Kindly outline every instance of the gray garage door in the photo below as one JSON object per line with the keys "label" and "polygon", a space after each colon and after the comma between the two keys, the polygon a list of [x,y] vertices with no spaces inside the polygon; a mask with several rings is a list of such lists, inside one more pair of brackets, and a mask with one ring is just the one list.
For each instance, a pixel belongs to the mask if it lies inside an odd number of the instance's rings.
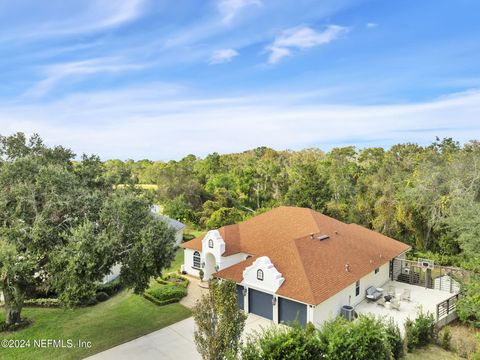
{"label": "gray garage door", "polygon": [[292,324],[296,319],[301,327],[306,325],[307,311],[307,305],[293,301],[284,298],[278,297],[279,303],[278,302],[279,307],[279,322],[283,322],[286,324]]}
{"label": "gray garage door", "polygon": [[273,319],[272,295],[252,289],[248,289],[249,295],[249,312],[269,319]]}
{"label": "gray garage door", "polygon": [[236,286],[237,298],[237,302],[239,306],[239,308],[243,310],[244,308],[244,302],[243,289],[244,289],[242,285],[238,285]]}

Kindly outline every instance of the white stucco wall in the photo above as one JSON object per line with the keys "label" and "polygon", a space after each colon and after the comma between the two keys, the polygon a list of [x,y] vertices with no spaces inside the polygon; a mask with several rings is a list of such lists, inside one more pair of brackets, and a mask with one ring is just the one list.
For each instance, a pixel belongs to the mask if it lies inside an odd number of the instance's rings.
{"label": "white stucco wall", "polygon": [[120,275],[121,269],[121,264],[116,264],[110,269],[110,273],[103,278],[102,283],[104,284],[114,280],[115,279]]}
{"label": "white stucco wall", "polygon": [[188,249],[184,249],[184,261],[183,270],[187,272],[187,274],[197,277],[199,276],[199,272],[198,270],[193,268],[193,255],[195,251],[195,250]]}
{"label": "white stucco wall", "polygon": [[365,299],[365,291],[370,286],[380,287],[389,280],[389,262],[379,267],[379,271],[376,275],[373,271],[360,279],[360,292],[358,296],[355,296],[355,282],[335,295],[313,308],[313,323],[316,327],[320,327],[325,321],[333,319],[340,314],[340,310],[343,305],[350,305],[354,306],[356,305]]}
{"label": "white stucco wall", "polygon": [[183,229],[176,231],[175,236],[175,241],[176,245],[180,245],[183,241]]}

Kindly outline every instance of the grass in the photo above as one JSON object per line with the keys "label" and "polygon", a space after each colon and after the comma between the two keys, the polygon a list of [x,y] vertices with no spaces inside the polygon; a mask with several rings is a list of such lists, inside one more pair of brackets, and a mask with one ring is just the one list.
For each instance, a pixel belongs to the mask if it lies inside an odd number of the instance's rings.
{"label": "grass", "polygon": [[[92,348],[73,349],[63,348],[40,348],[0,349],[0,359],[33,359],[37,360],[46,359],[80,359],[144,335],[184,319],[191,315],[190,310],[177,303],[163,306],[158,306],[135,294],[130,291],[123,291],[107,301],[92,307],[71,309],[25,308],[21,314],[34,321],[33,325],[14,333],[0,333],[0,339],[30,339],[32,343],[34,339],[72,339],[75,344],[79,340],[91,341]],[[4,314],[0,313],[0,321],[4,321]]]}
{"label": "grass", "polygon": [[418,349],[413,352],[406,355],[405,360],[440,360],[438,359],[447,360],[461,360],[462,358],[452,352],[446,351],[440,347],[436,345],[430,345],[422,349]]}
{"label": "grass", "polygon": [[174,259],[172,262],[171,266],[163,271],[162,274],[167,274],[173,272],[177,272],[180,268],[180,266],[184,264],[184,249],[182,248],[178,248]]}

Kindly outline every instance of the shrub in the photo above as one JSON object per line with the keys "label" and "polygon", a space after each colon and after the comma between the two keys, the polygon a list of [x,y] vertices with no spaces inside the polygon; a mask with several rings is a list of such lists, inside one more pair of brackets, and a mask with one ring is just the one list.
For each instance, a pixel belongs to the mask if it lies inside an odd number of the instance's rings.
{"label": "shrub", "polygon": [[173,284],[185,287],[185,288],[188,287],[189,281],[188,279],[177,274],[173,273],[171,273],[162,278],[155,278],[156,282],[162,285],[166,285]]}
{"label": "shrub", "polygon": [[111,297],[112,296],[119,292],[123,287],[120,281],[120,278],[117,278],[113,280],[112,281],[105,284],[99,284],[97,287],[97,292],[103,292],[107,294]]}
{"label": "shrub", "polygon": [[168,285],[164,285],[153,287],[151,287],[144,292],[144,297],[158,305],[165,305],[170,303],[177,302],[187,295],[187,290],[185,287],[177,285],[170,284]]}
{"label": "shrub", "polygon": [[322,359],[322,350],[320,341],[316,329],[310,324],[306,328],[302,328],[297,325],[290,327],[272,327],[265,329],[262,333],[258,333],[248,339],[245,345],[241,347],[240,352],[242,360],[253,360],[268,359],[273,360],[294,359],[299,360]]}
{"label": "shrub", "polygon": [[99,293],[98,291],[96,295],[96,299],[98,302],[102,302],[105,301],[109,299],[109,295],[105,292],[101,291]]}
{"label": "shrub", "polygon": [[451,347],[451,335],[450,328],[447,326],[445,326],[439,334],[440,342],[440,346],[444,349],[448,351]]}
{"label": "shrub", "polygon": [[322,344],[323,356],[328,359],[369,359],[386,360],[391,358],[392,352],[384,321],[372,316],[360,316],[356,322],[349,322],[342,318],[337,319],[324,325],[320,333],[320,340]]}
{"label": "shrub", "polygon": [[59,300],[60,299],[52,298],[36,298],[34,299],[28,299],[24,301],[24,305],[26,306],[37,307],[59,307],[61,304]]}
{"label": "shrub", "polygon": [[392,354],[393,359],[397,360],[402,358],[404,355],[404,343],[401,335],[400,330],[394,320],[390,318],[390,320],[385,323],[385,327],[387,339],[388,343],[389,343]]}
{"label": "shrub", "polygon": [[188,233],[184,233],[183,236],[183,240],[184,242],[187,241],[191,240],[195,238],[195,235]]}
{"label": "shrub", "polygon": [[472,277],[469,282],[462,284],[461,295],[456,305],[456,308],[459,319],[463,322],[475,327],[476,328],[480,328],[480,279],[476,276],[477,277]]}
{"label": "shrub", "polygon": [[425,346],[433,341],[435,337],[435,321],[433,315],[429,313],[426,314],[421,312],[415,320],[407,319],[405,326],[405,340],[407,345],[407,349],[411,351],[416,348]]}

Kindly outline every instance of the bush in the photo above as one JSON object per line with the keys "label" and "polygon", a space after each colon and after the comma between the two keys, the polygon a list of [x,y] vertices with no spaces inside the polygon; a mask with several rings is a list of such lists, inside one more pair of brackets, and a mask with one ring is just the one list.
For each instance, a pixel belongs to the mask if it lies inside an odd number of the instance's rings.
{"label": "bush", "polygon": [[447,326],[445,326],[439,334],[440,344],[441,347],[446,350],[450,350],[451,346],[451,335],[450,328]]}
{"label": "bush", "polygon": [[148,288],[144,293],[144,297],[158,305],[165,305],[170,303],[177,302],[187,295],[187,290],[184,286],[170,284],[168,285],[164,285]]}
{"label": "bush", "polygon": [[60,299],[52,298],[36,298],[34,299],[28,299],[24,301],[24,305],[26,306],[35,307],[59,307],[61,304],[59,300]]}
{"label": "bush", "polygon": [[310,324],[306,328],[302,328],[297,325],[288,328],[282,327],[270,327],[248,339],[246,343],[240,349],[241,358],[244,360],[253,360],[268,359],[273,360],[294,359],[299,360],[322,359],[322,353],[321,344],[314,326]]}
{"label": "bush", "polygon": [[404,343],[401,335],[400,330],[395,322],[391,319],[385,323],[385,327],[387,338],[388,343],[389,343],[392,354],[393,359],[397,360],[402,358],[404,355]]}
{"label": "bush", "polygon": [[460,296],[456,306],[457,313],[460,320],[465,323],[470,325],[476,328],[480,328],[480,280],[477,276],[471,278],[469,282],[462,284],[461,296]]}
{"label": "bush", "polygon": [[113,280],[112,281],[105,284],[99,284],[97,287],[97,292],[102,292],[106,293],[110,297],[114,295],[120,291],[123,287],[120,281],[120,278],[117,278]]}
{"label": "bush", "polygon": [[185,287],[185,288],[188,287],[189,281],[188,279],[177,274],[173,273],[171,273],[162,278],[159,278],[155,279],[158,284],[165,285],[173,284]]}
{"label": "bush", "polygon": [[96,299],[98,302],[102,302],[107,300],[109,299],[109,295],[105,292],[101,291],[96,293]]}
{"label": "bush", "polygon": [[367,359],[386,360],[391,358],[392,352],[386,329],[387,326],[383,320],[370,316],[361,316],[354,322],[349,322],[342,318],[337,319],[324,325],[320,333],[320,340],[322,344],[323,356],[328,359]]}
{"label": "bush", "polygon": [[191,240],[195,238],[196,238],[196,236],[192,234],[188,233],[184,233],[183,236],[183,240],[184,242],[187,241]]}
{"label": "bush", "polygon": [[407,346],[408,351],[411,351],[416,348],[422,347],[430,343],[434,340],[435,336],[435,322],[434,318],[432,314],[420,312],[418,316],[415,320],[407,319],[405,326],[405,339]]}

